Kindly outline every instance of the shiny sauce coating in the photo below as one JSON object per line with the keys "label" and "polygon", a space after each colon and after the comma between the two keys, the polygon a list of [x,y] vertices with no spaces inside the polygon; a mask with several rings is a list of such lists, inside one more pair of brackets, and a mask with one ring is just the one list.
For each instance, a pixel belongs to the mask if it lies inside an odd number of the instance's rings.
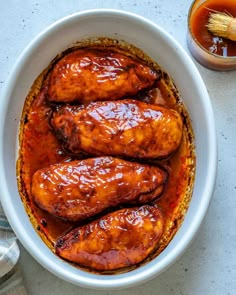
{"label": "shiny sauce coating", "polygon": [[34,200],[39,207],[56,216],[72,221],[83,221],[107,209],[123,204],[142,204],[147,203],[155,199],[163,192],[167,179],[167,173],[156,166],[147,165],[128,161],[112,157],[103,156],[103,157],[92,158],[56,164],[39,170],[33,175],[31,192]]}
{"label": "shiny sauce coating", "polygon": [[84,50],[82,49],[71,52],[60,59],[54,66],[49,75],[48,84],[48,91],[47,95],[49,101],[67,103],[72,102],[83,103],[101,100],[114,100],[129,96],[134,95],[139,91],[151,87],[159,77],[159,73],[142,63],[141,61],[116,52],[101,50],[88,49]]}
{"label": "shiny sauce coating", "polygon": [[91,103],[86,106],[63,106],[53,113],[51,124],[54,129],[56,134],[64,141],[66,147],[70,152],[77,153],[84,152],[94,155],[104,155],[123,156],[144,159],[154,159],[167,157],[177,149],[181,141],[183,125],[181,116],[178,112],[162,106],[153,105],[132,99],[124,99],[126,100],[95,102]]}
{"label": "shiny sauce coating", "polygon": [[81,227],[74,229],[56,243],[56,253],[67,260],[98,270],[112,270],[125,267],[139,263],[151,253],[155,247],[163,232],[164,222],[162,215],[159,209],[153,206],[145,205],[144,206],[118,210],[106,215],[101,218]]}
{"label": "shiny sauce coating", "polygon": [[[57,138],[49,123],[52,111],[52,105],[48,102],[47,73],[51,68],[50,66],[46,71],[41,74],[36,80],[27,98],[22,116],[20,139],[20,154],[17,166],[19,191],[24,204],[31,221],[46,244],[54,251],[55,243],[67,233],[74,229],[79,225],[83,226],[84,222],[80,223],[71,222],[48,213],[37,206],[32,197],[31,184],[33,175],[37,170],[46,168],[54,164],[75,161],[85,158],[85,155],[81,154],[74,155],[63,148],[61,143]],[[169,158],[159,161],[144,161],[162,167],[168,171],[169,179],[168,183],[162,196],[154,201],[162,213],[164,220],[163,234],[158,244],[154,253],[150,255],[148,259],[151,259],[160,253],[168,244],[182,222],[191,197],[195,168],[195,162],[193,136],[189,119],[183,105],[179,100],[178,93],[167,75],[163,72],[161,77],[150,90],[139,93],[138,99],[147,103],[158,104],[177,110],[181,114],[183,121],[183,135],[180,146],[176,152]],[[126,52],[126,48],[121,50]]]}

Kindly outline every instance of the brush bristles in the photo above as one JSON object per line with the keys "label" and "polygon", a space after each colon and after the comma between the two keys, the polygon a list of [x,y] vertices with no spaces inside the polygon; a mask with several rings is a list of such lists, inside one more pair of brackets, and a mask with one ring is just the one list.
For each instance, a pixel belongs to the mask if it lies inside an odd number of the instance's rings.
{"label": "brush bristles", "polygon": [[210,15],[207,26],[208,30],[214,34],[214,35],[227,38],[228,34],[228,27],[232,20],[232,17],[226,13],[210,13]]}

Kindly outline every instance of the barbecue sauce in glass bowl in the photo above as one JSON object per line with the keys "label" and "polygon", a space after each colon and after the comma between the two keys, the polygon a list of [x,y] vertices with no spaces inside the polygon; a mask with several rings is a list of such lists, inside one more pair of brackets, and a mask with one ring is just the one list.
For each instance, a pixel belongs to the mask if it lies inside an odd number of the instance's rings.
{"label": "barbecue sauce in glass bowl", "polygon": [[210,13],[222,12],[231,15],[232,17],[236,17],[236,7],[234,1],[230,0],[221,1],[219,0],[207,0],[205,1],[195,0],[190,8],[188,18],[188,31],[187,38],[188,46],[193,56],[203,65],[211,69],[218,70],[229,70],[236,69],[236,42],[231,40],[213,35],[207,28]]}

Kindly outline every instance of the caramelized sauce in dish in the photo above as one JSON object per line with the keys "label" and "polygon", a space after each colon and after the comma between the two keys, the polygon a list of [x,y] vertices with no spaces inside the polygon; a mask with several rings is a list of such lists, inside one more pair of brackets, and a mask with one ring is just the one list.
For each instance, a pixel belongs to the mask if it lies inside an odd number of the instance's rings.
{"label": "caramelized sauce in dish", "polygon": [[[104,274],[110,274],[129,271],[154,258],[166,247],[182,223],[191,198],[195,172],[195,161],[194,138],[189,117],[178,92],[170,77],[153,61],[140,50],[124,42],[110,39],[98,38],[96,42],[88,40],[58,55],[51,63],[36,79],[30,90],[26,100],[22,115],[19,138],[19,157],[17,163],[17,175],[19,192],[30,220],[43,240],[54,253],[69,261],[77,267],[93,272]],[[130,167],[155,167],[162,170],[163,175],[161,181],[165,186],[154,197],[150,197],[155,188],[150,185],[150,189],[144,192],[150,194],[146,198],[142,195],[144,202],[117,202],[111,206],[106,206],[98,212],[90,214],[78,220],[57,216],[56,212],[62,202],[70,201],[77,184],[71,189],[74,179],[70,165],[81,165],[88,162],[90,158],[97,157],[88,150],[79,152],[67,149],[51,124],[52,114],[60,108],[77,107],[86,108],[90,96],[86,96],[86,101],[79,101],[73,100],[74,93],[69,93],[67,99],[63,102],[63,86],[68,90],[67,83],[73,88],[76,79],[67,80],[58,93],[60,102],[55,99],[49,100],[50,93],[56,93],[55,83],[50,84],[51,79],[57,79],[55,75],[60,69],[55,69],[59,62],[63,63],[63,69],[70,71],[71,63],[65,64],[66,56],[75,54],[77,49],[89,54],[98,50],[106,60],[106,52],[112,52],[113,55],[124,56],[123,60],[128,60],[129,66],[123,66],[116,61],[116,71],[121,72],[126,78],[121,77],[124,81],[119,85],[118,81],[113,91],[119,91],[119,87],[123,88],[120,99],[124,101],[128,98],[146,105],[168,109],[179,114],[182,122],[182,135],[180,145],[169,154],[159,158],[150,158],[121,155],[114,155],[113,165],[120,165],[114,177],[112,167],[99,171],[88,172],[93,174],[91,186],[93,190],[86,187],[86,197],[96,196],[96,192],[106,195],[105,187],[109,188],[108,196],[114,195],[114,183],[116,183],[115,194],[124,194],[126,183],[119,184],[119,179],[130,182],[131,192],[128,193],[133,196],[133,192],[142,181],[146,184],[154,177],[154,170],[148,170],[144,176],[141,175],[139,181],[135,177],[144,169],[138,168],[130,173],[123,174],[122,163],[130,162]],[[35,173],[40,174],[38,187],[43,191],[43,199],[56,194],[59,203],[54,203],[54,196],[50,202],[56,208],[53,213],[41,206],[35,200],[32,188],[32,180]],[[90,93],[93,93],[92,100],[96,100],[96,73],[92,77]],[[138,64],[156,79],[146,79],[139,75],[139,66],[133,64]],[[66,167],[66,177],[49,174],[56,171],[58,166],[60,171]],[[141,81],[135,91],[137,80],[132,85],[132,79],[129,75],[138,77]],[[113,81],[111,85],[106,84],[105,93],[115,82],[111,73],[108,81]],[[83,190],[83,178],[80,174],[78,187]],[[86,141],[91,142],[92,136],[95,140],[96,134],[91,132]],[[138,239],[130,239],[130,234],[127,234],[128,229],[134,235]],[[124,92],[124,88],[133,90],[127,96]],[[107,157],[106,148],[104,154],[99,151],[99,157]],[[93,239],[93,235],[100,236],[100,243]],[[96,173],[100,173],[100,185],[96,180]],[[145,241],[145,247],[139,247],[138,243]],[[73,124],[72,132],[78,132]],[[47,186],[48,179],[54,182]],[[112,100],[112,96],[108,96],[105,100]],[[63,191],[63,185],[67,187],[67,192]],[[62,79],[63,75],[69,77],[63,73],[58,79]],[[115,99],[120,96],[117,92]],[[55,89],[49,91],[50,86]],[[145,141],[145,132],[142,135]],[[111,183],[110,188],[106,182]],[[133,60],[132,66],[129,59]],[[101,191],[102,181],[104,186]],[[83,68],[86,59],[82,63]],[[47,179],[47,173],[51,176]],[[76,256],[76,250],[80,255]],[[105,176],[101,176],[104,171]],[[64,252],[69,249],[69,253]]]}

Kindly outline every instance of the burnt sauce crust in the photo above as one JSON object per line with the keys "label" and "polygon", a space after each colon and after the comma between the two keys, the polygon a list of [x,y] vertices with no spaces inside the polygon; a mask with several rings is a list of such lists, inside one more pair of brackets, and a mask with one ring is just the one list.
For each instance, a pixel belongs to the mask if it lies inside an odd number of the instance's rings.
{"label": "burnt sauce crust", "polygon": [[[162,212],[165,222],[162,237],[156,244],[155,248],[145,261],[154,257],[164,249],[180,225],[189,202],[191,195],[191,188],[194,177],[194,155],[193,136],[189,119],[187,114],[179,98],[179,96],[174,85],[166,73],[161,70],[159,66],[154,63],[139,50],[135,51],[136,49],[131,46],[111,40],[106,45],[104,42],[102,46],[90,44],[79,44],[83,49],[88,46],[98,48],[103,51],[105,47],[120,52],[124,53],[130,56],[137,55],[140,60],[155,69],[158,74],[158,78],[152,88],[138,93],[136,99],[145,101],[146,103],[156,104],[160,103],[169,108],[177,110],[182,116],[184,126],[183,129],[184,134],[180,149],[169,159],[155,162],[155,163],[164,167],[170,172],[170,182],[174,183],[173,171],[179,171],[180,164],[176,165],[176,158],[184,155],[186,164],[190,160],[189,165],[185,170],[192,173],[185,182],[179,193],[179,188],[172,188],[176,185],[168,185],[167,189],[160,200],[166,198],[166,202],[161,201],[156,203]],[[28,156],[25,148],[26,144],[26,130],[31,128],[29,123],[32,118],[31,111],[37,109],[37,107],[47,109],[47,114],[44,118],[48,121],[52,108],[55,109],[55,104],[51,105],[48,100],[48,76],[53,66],[63,55],[75,50],[75,47],[64,53],[60,54],[36,80],[27,98],[22,116],[22,120],[20,136],[20,145],[21,147],[19,159],[17,164],[18,180],[18,184],[21,197],[32,222],[38,230],[43,239],[51,249],[55,241],[60,241],[60,233],[64,236],[66,232],[70,232],[72,228],[77,226],[72,224],[66,225],[57,218],[55,223],[61,226],[61,231],[57,231],[53,226],[54,222],[42,211],[37,208],[32,200],[31,192],[28,181],[32,176],[34,172],[33,163],[30,168],[26,164],[26,160]],[[87,157],[87,154],[74,155],[62,148],[61,150],[61,144],[56,143],[54,148],[56,156],[48,160],[51,165],[63,161],[69,161]],[[173,198],[169,196],[172,190],[180,194],[176,203],[177,210],[173,211],[169,210],[170,214],[167,213],[167,208]],[[151,93],[153,89],[160,89],[162,97],[155,96]],[[120,272],[127,271],[139,265],[138,261],[137,264],[119,271]],[[48,167],[46,159],[40,168]],[[189,193],[187,194],[184,186],[190,187]],[[154,161],[150,160],[143,160],[146,163]],[[182,151],[184,145],[187,151]],[[100,269],[98,273],[104,273]],[[40,162],[33,159],[33,162]],[[53,234],[57,236],[57,238],[53,237]],[[113,273],[109,269],[108,273]],[[142,157],[139,161],[143,161]],[[38,98],[41,94],[41,99]],[[50,133],[50,140],[52,136]],[[133,161],[131,157],[129,160]],[[54,145],[54,139],[52,141]],[[42,216],[47,218],[41,218]]]}

